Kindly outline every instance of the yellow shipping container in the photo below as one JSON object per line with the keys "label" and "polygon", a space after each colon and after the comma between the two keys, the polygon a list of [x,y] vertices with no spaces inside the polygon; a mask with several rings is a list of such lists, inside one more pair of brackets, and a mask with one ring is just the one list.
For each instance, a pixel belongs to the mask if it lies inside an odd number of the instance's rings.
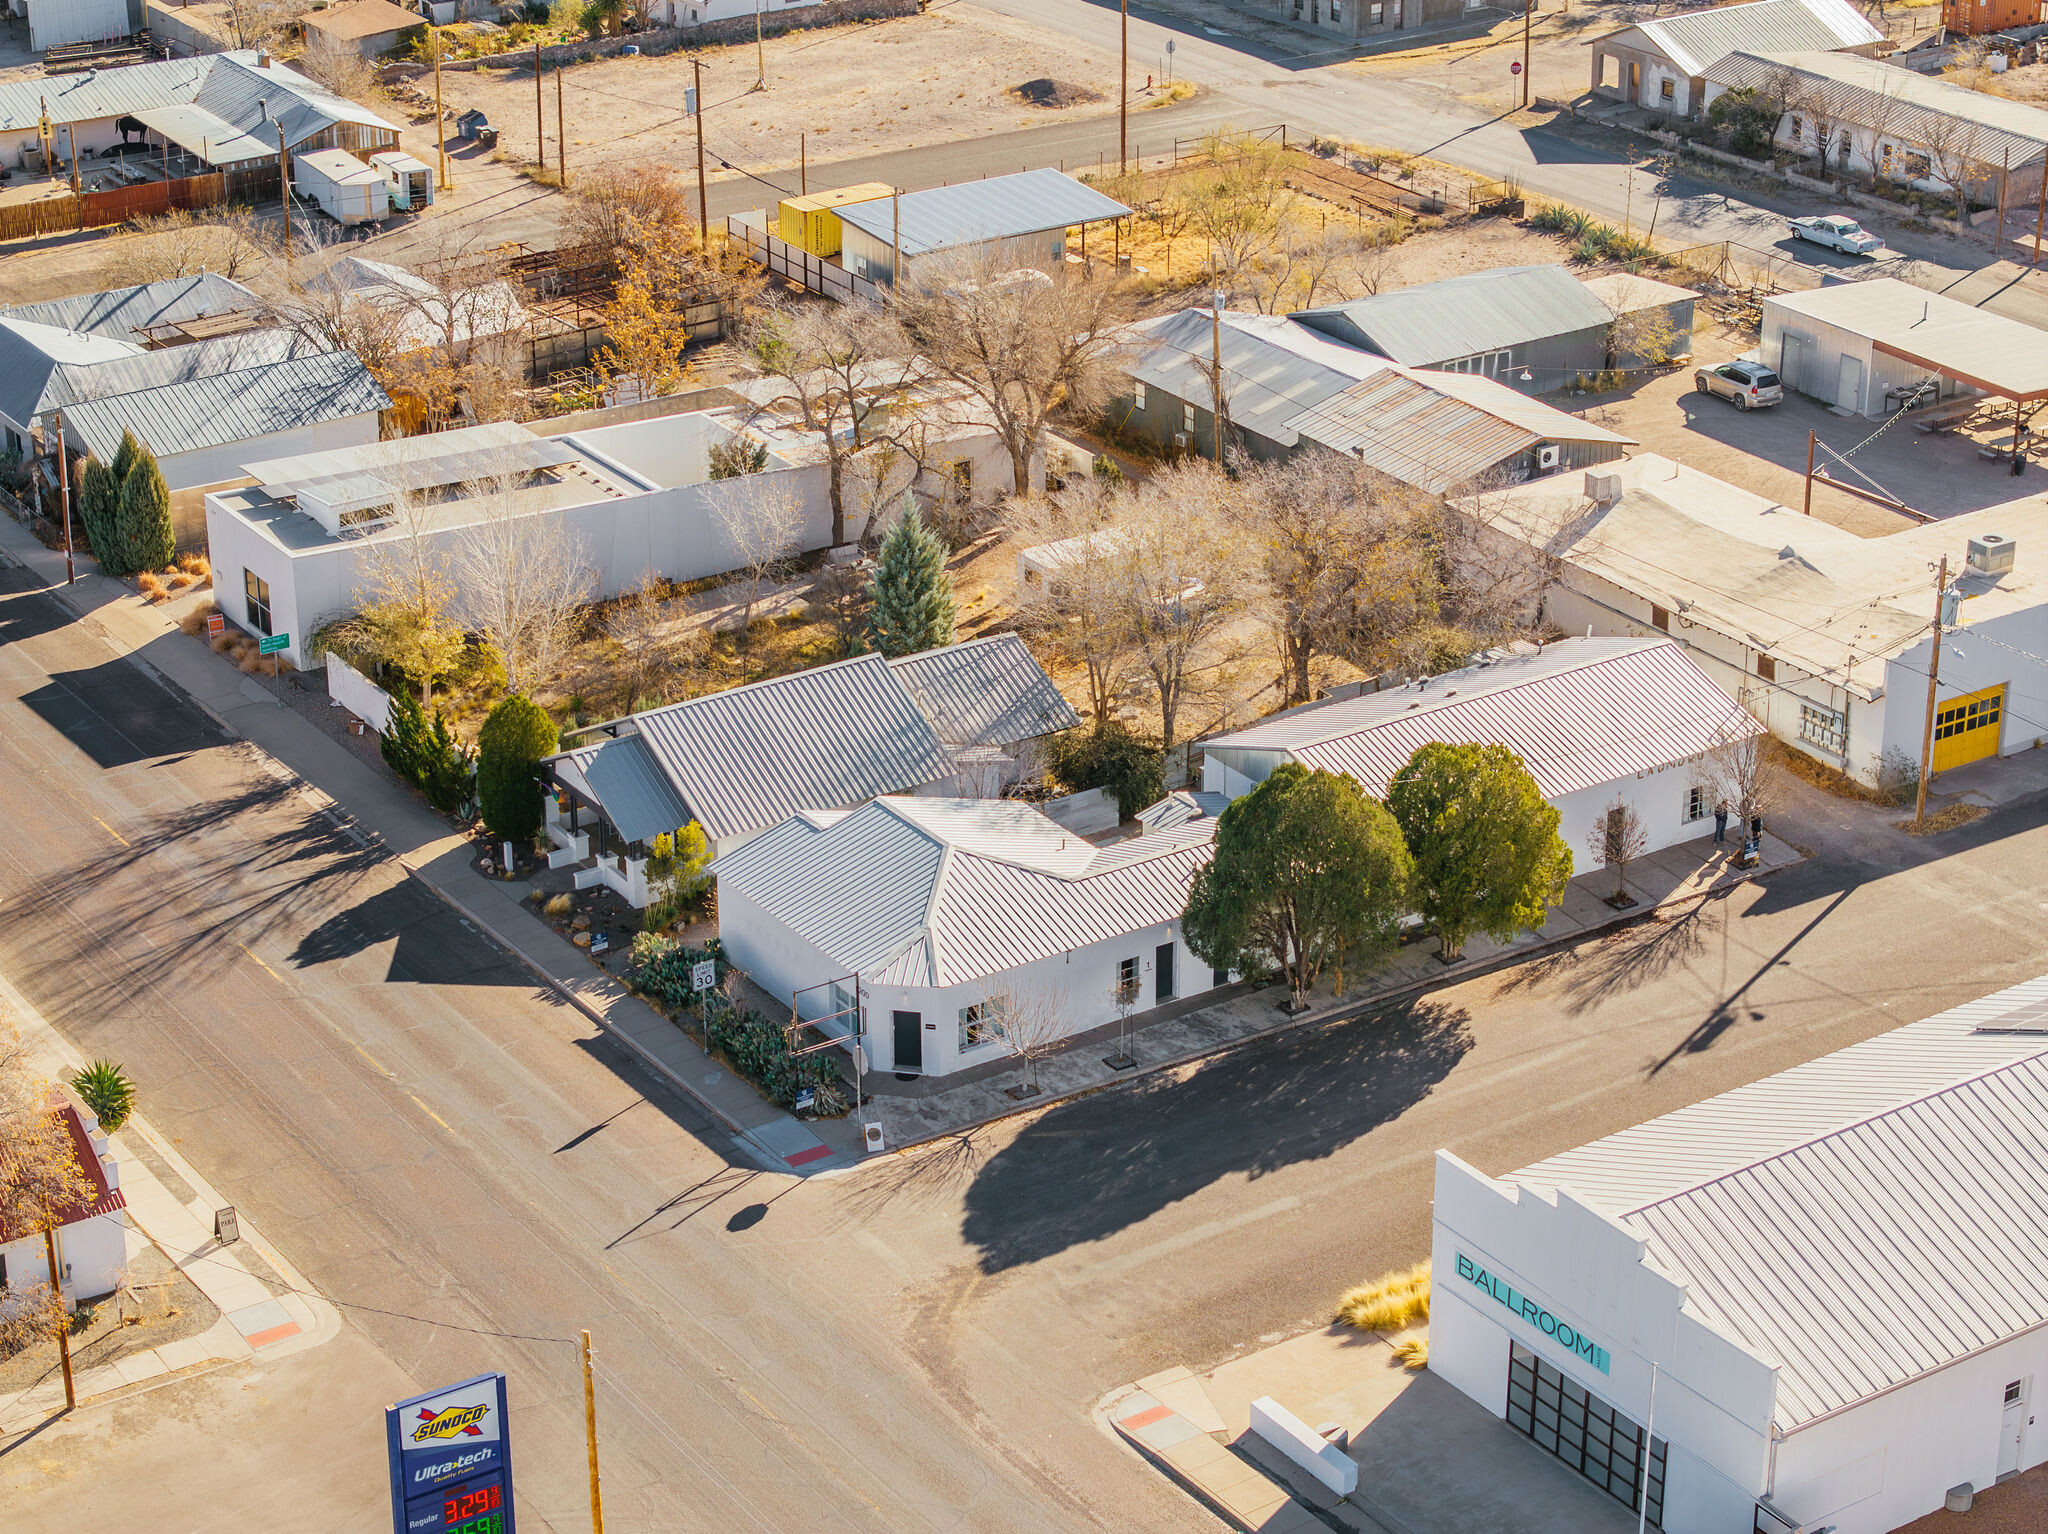
{"label": "yellow shipping container", "polygon": [[779,234],[781,239],[819,257],[829,257],[839,253],[842,246],[842,225],[834,209],[852,204],[886,198],[892,195],[893,188],[887,183],[867,183],[782,201],[779,205]]}

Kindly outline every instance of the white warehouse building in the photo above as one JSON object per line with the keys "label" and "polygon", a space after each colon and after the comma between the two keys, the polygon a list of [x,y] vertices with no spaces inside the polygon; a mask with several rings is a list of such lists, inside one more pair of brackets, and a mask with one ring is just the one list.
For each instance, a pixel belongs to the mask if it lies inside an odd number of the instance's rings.
{"label": "white warehouse building", "polygon": [[1560,834],[1578,862],[1584,860],[1594,827],[1620,802],[1635,810],[1650,852],[1700,836],[1714,803],[1697,765],[1709,752],[1758,728],[1672,642],[1659,639],[1574,638],[1382,692],[1306,705],[1204,743],[1203,788],[1233,797],[1247,793],[1283,762],[1350,775],[1368,795],[1384,797],[1392,778],[1420,746],[1432,742],[1504,743],[1521,757],[1547,801],[1560,812]]}
{"label": "white warehouse building", "polygon": [[2048,1429],[2036,1424],[2038,1395],[2048,1380],[2048,1024],[2048,979],[2037,979],[1496,1178],[1440,1150],[1435,1179],[1430,1370],[1669,1534],[1882,1534],[2048,1458]]}

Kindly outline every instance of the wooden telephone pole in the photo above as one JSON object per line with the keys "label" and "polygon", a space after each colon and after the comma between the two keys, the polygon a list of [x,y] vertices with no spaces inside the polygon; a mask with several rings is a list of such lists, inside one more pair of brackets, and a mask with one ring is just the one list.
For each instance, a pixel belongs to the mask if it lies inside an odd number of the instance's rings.
{"label": "wooden telephone pole", "polygon": [[558,133],[558,179],[560,187],[565,191],[569,185],[566,169],[566,135],[563,99],[563,67],[559,64],[556,72],[557,84]]}
{"label": "wooden telephone pole", "polygon": [[1942,629],[1943,608],[1945,604],[1947,559],[1945,554],[1941,559],[1937,575],[1935,613],[1931,628],[1933,646],[1930,664],[1921,761],[1917,788],[1914,824],[1917,829],[1923,824],[1931,765],[1931,757],[1937,708],[1937,690]]}
{"label": "wooden telephone pole", "polygon": [[704,130],[703,126],[704,104],[702,93],[701,59],[692,58],[695,84],[694,100],[696,127],[696,153],[700,208],[700,241],[708,252],[709,239],[708,224],[708,198],[706,190],[704,159]]}
{"label": "wooden telephone pole", "polygon": [[586,1411],[589,1483],[593,1534],[603,1534],[603,1522],[595,1408],[591,1342],[590,1332],[585,1328],[581,1333],[583,1376]]}
{"label": "wooden telephone pole", "polygon": [[1120,49],[1119,147],[1120,153],[1120,175],[1128,173],[1127,119],[1128,115],[1128,0],[1121,0],[1120,29]]}
{"label": "wooden telephone pole", "polygon": [[1526,0],[1524,22],[1523,53],[1521,77],[1522,87],[1521,106],[1526,109],[1530,102],[1531,60],[1530,56],[1532,19],[1536,8],[1536,0]]}
{"label": "wooden telephone pole", "polygon": [[[70,476],[65,456],[61,409],[55,412],[56,461],[59,479],[64,531],[64,542],[67,572],[66,585],[72,584],[75,579],[71,511],[69,488]],[[95,550],[104,562],[106,551]]]}
{"label": "wooden telephone pole", "polygon": [[[69,1341],[69,1314],[61,1318],[57,1330],[67,1409],[75,1410],[77,1402]],[[53,1233],[54,1227],[46,1223],[45,1230],[46,1256],[51,1285],[61,1301],[62,1297],[61,1273],[58,1265]],[[61,464],[61,443],[59,452]]]}
{"label": "wooden telephone pole", "polygon": [[445,142],[445,122],[442,91],[441,52],[438,31],[430,22],[428,29],[432,42],[434,72],[437,144],[441,190],[452,190],[454,185],[449,173],[449,162]]}
{"label": "wooden telephone pole", "polygon": [[1220,315],[1224,296],[1221,290],[1213,290],[1212,295],[1212,343],[1213,391],[1212,454],[1216,465],[1221,466],[1223,454],[1223,395],[1220,350]]}
{"label": "wooden telephone pole", "polygon": [[281,183],[281,199],[283,210],[284,258],[289,272],[292,243],[290,170],[283,123],[280,118],[277,122],[279,163]]}
{"label": "wooden telephone pole", "polygon": [[537,37],[534,46],[534,61],[536,92],[536,167],[545,170],[545,139],[541,45]]}

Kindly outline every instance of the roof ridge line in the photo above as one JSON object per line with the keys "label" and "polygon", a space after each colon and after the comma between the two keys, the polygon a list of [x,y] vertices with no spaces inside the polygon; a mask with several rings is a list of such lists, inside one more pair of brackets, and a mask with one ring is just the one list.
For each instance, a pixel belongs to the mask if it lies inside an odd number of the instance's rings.
{"label": "roof ridge line", "polygon": [[[2012,1069],[2041,1061],[2048,1053],[2048,1034],[2044,1034],[2041,1046],[2030,1053],[2002,1061],[1996,1065],[1959,1078],[1805,1138],[1778,1151],[1621,1212],[1625,1215],[1643,1214],[1754,1169],[1769,1165],[1801,1151],[1919,1106],[1946,1094],[1990,1079]],[[1974,1024],[1970,1033],[1985,1031],[1989,1024]],[[1553,1184],[1567,1189],[1570,1184]]]}

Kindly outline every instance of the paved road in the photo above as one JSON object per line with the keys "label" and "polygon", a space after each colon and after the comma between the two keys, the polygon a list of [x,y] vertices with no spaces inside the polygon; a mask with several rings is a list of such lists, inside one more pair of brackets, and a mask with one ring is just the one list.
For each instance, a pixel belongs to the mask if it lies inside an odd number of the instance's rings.
{"label": "paved road", "polygon": [[[900,1369],[893,1330],[867,1323],[862,1293],[811,1294],[754,1227],[787,1183],[734,1166],[695,1109],[643,1081],[592,1029],[378,852],[356,843],[187,703],[164,691],[10,568],[0,580],[0,756],[14,804],[0,828],[0,970],[87,1055],[119,1059],[141,1085],[144,1111],[347,1312],[350,1344],[271,1367],[302,1398],[307,1375],[337,1374],[332,1416],[258,1408],[247,1383],[182,1389],[179,1399],[211,1401],[247,1475],[148,1474],[190,1445],[176,1410],[84,1492],[57,1445],[103,1456],[93,1419],[43,1435],[28,1460],[0,1459],[8,1473],[50,1459],[59,1473],[22,1489],[29,1527],[55,1528],[95,1506],[149,1510],[156,1528],[253,1528],[284,1482],[323,1492],[317,1529],[376,1529],[389,1515],[376,1476],[377,1397],[498,1367],[512,1373],[528,1512],[537,1528],[585,1528],[580,1379],[567,1339],[590,1326],[605,1364],[607,1498],[619,1527],[648,1530],[837,1528],[873,1530],[1090,1527],[1077,1507],[1043,1497],[919,1378]],[[155,1404],[120,1410],[125,1430],[154,1419]]]}

